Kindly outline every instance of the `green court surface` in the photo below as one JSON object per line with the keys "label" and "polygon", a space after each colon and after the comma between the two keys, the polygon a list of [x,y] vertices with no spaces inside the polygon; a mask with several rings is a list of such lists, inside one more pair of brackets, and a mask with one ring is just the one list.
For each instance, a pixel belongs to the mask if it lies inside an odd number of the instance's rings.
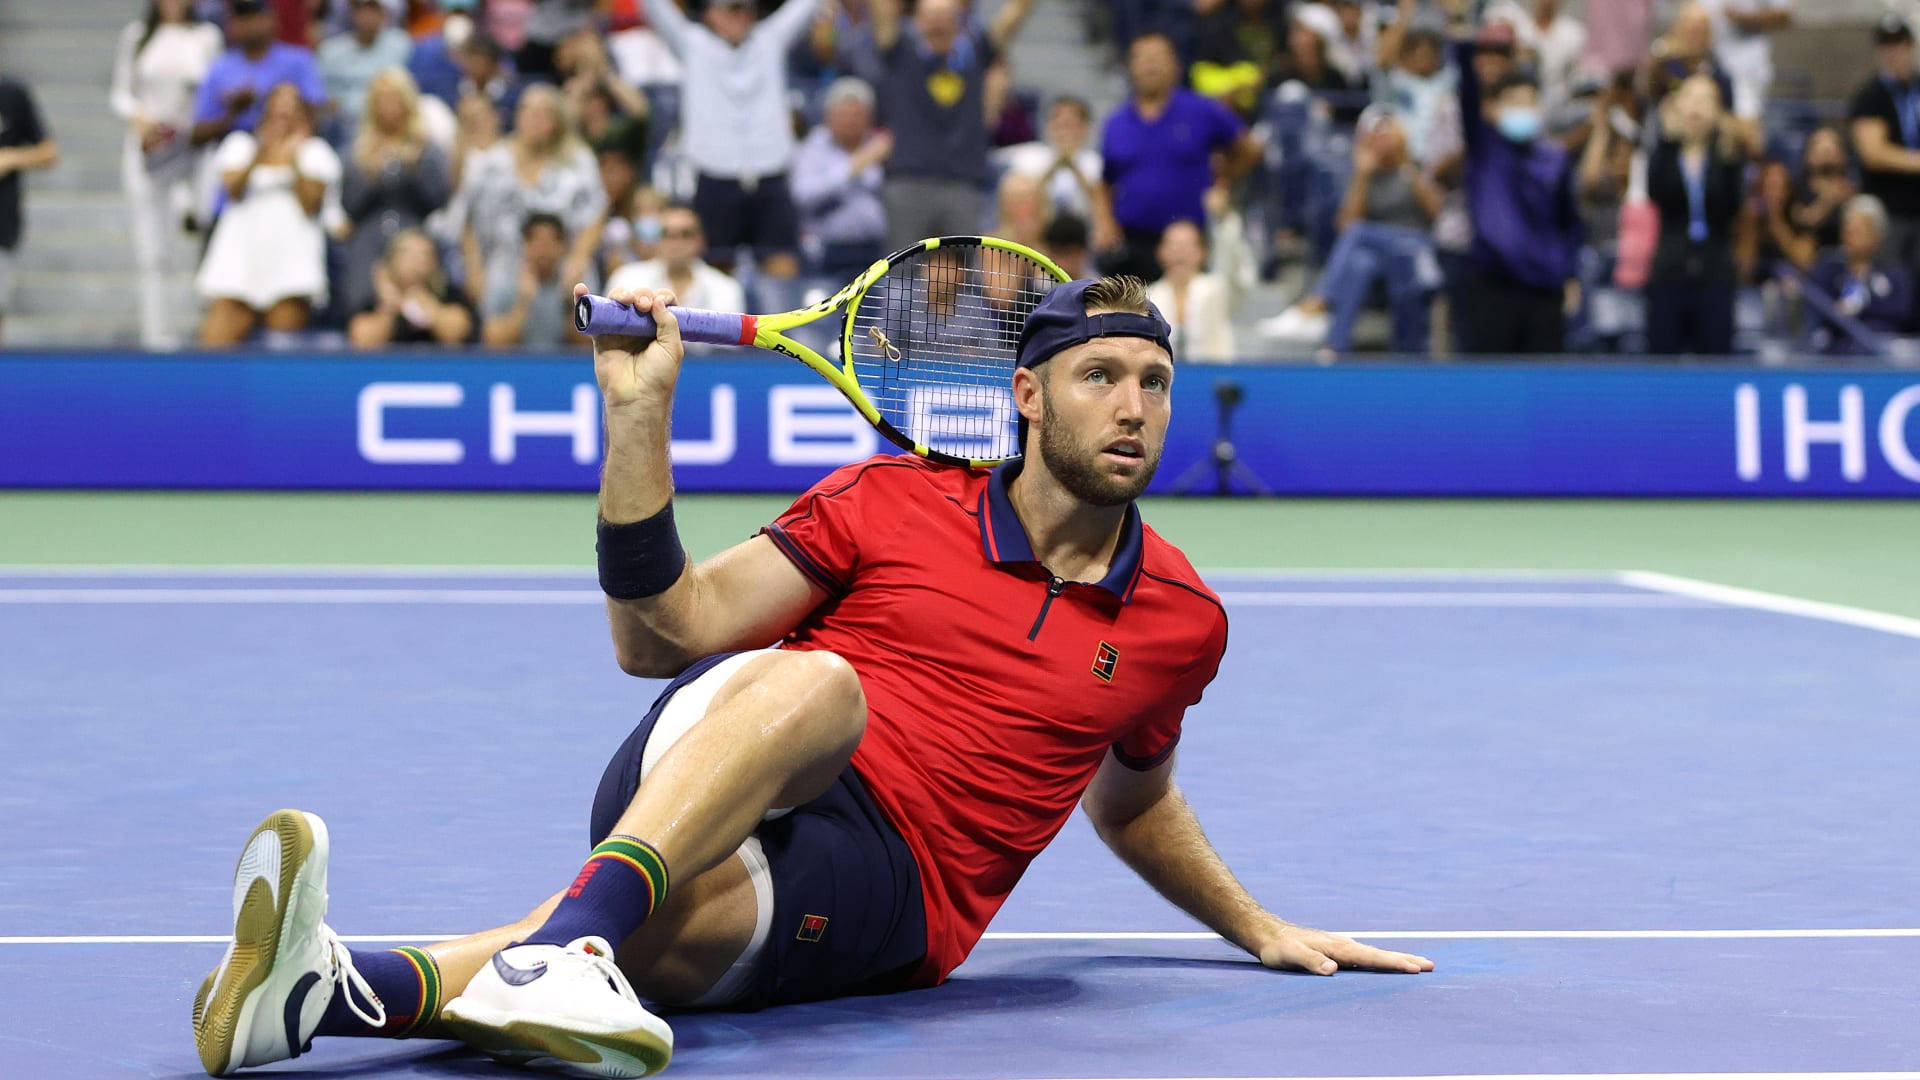
{"label": "green court surface", "polygon": [[[1908,616],[1920,616],[1920,501],[1155,500],[1142,504],[1147,521],[1202,566],[1425,569],[1649,570]],[[0,492],[0,564],[592,564],[594,499],[578,494],[459,494]],[[701,556],[748,536],[788,504],[786,498],[765,496],[683,496],[676,514],[690,551]]]}

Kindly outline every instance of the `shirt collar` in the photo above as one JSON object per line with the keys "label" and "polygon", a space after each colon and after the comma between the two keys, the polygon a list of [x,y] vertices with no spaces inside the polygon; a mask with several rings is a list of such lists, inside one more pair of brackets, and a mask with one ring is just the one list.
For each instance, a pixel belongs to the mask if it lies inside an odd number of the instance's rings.
{"label": "shirt collar", "polygon": [[[1023,461],[1016,459],[995,468],[979,498],[977,508],[983,551],[994,564],[1038,563],[1029,538],[1010,500],[1008,485],[1021,472]],[[1121,535],[1107,574],[1098,582],[1088,583],[1108,591],[1124,602],[1130,601],[1141,574],[1143,546],[1142,521],[1136,504],[1128,503],[1121,528]]]}

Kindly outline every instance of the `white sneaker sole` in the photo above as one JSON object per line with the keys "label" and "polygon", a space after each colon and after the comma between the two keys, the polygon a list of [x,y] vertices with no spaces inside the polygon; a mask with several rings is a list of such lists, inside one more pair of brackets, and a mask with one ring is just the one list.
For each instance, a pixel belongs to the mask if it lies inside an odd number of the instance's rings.
{"label": "white sneaker sole", "polygon": [[666,1067],[672,1055],[672,1035],[665,1022],[655,1019],[659,1029],[641,1028],[619,1031],[585,1030],[577,1021],[555,1016],[514,1013],[457,997],[441,1008],[441,1025],[470,1046],[504,1063],[559,1072],[567,1075],[598,1078],[639,1078],[656,1074]]}
{"label": "white sneaker sole", "polygon": [[[249,1049],[265,1051],[285,1038],[282,1015],[259,1016],[263,1003],[282,1003],[306,970],[277,970],[283,944],[313,932],[324,919],[329,841],[326,826],[317,815],[284,809],[268,816],[249,838],[235,871],[233,940],[223,958],[203,984],[193,1009],[194,1036],[202,1065],[211,1076],[226,1076],[246,1064],[261,1064],[273,1057],[247,1062]],[[297,1056],[302,1047],[289,1045],[285,1057]],[[278,1030],[258,1031],[259,1023],[272,1024]]]}

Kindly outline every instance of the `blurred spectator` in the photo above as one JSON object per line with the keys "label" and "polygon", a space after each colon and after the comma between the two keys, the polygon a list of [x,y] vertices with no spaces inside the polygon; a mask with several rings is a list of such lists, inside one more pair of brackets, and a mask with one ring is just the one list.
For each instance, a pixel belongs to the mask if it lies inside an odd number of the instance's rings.
{"label": "blurred spectator", "polygon": [[474,157],[499,143],[501,136],[501,125],[499,115],[491,101],[481,94],[471,93],[460,99],[455,137],[449,153],[453,183],[457,191],[463,185],[465,168]]}
{"label": "blurred spectator", "polygon": [[615,271],[607,281],[607,291],[643,288],[672,288],[678,305],[725,312],[744,311],[744,291],[737,281],[703,261],[701,255],[705,242],[698,215],[687,204],[668,204],[660,213],[661,233],[658,258],[628,264]]}
{"label": "blurred spectator", "polygon": [[616,73],[599,36],[591,29],[564,39],[556,53],[556,64],[564,79],[562,85],[569,109],[578,124],[582,138],[597,151],[608,147],[622,150],[639,168],[648,157],[650,106],[647,98]]}
{"label": "blurred spectator", "polygon": [[[1173,353],[1176,359],[1226,363],[1237,358],[1233,319],[1241,297],[1253,282],[1253,268],[1242,222],[1226,200],[1224,192],[1215,189],[1209,193],[1210,228],[1206,233],[1193,221],[1172,222],[1163,233],[1155,253],[1162,272],[1148,290],[1148,297],[1171,324]],[[1213,267],[1208,271],[1210,233]]]}
{"label": "blurred spectator", "polygon": [[[1820,312],[1820,326],[1814,331],[1814,346],[1831,353],[1873,353],[1876,349],[1871,334],[1907,334],[1915,325],[1916,298],[1912,264],[1895,257],[1885,246],[1889,217],[1879,199],[1868,194],[1851,200],[1844,211],[1842,248],[1823,257],[1810,275],[1811,282],[1831,299],[1832,312]],[[1866,331],[1869,340],[1862,342],[1847,321]]]}
{"label": "blurred spectator", "polygon": [[731,271],[738,247],[751,245],[760,272],[775,278],[790,278],[798,272],[798,224],[788,177],[795,146],[786,98],[786,55],[807,27],[818,0],[788,0],[765,21],[760,23],[752,0],[711,0],[700,23],[691,22],[671,0],[645,0],[650,23],[683,62],[681,148],[698,173],[693,203],[711,244],[714,264]]}
{"label": "blurred spectator", "polygon": [[[1325,4],[1309,3],[1292,8],[1285,53],[1278,62],[1273,76],[1276,83],[1297,82],[1311,91],[1339,94],[1354,88],[1356,84],[1333,61],[1332,48],[1340,33],[1340,19]],[[1343,108],[1335,111],[1341,122],[1350,123],[1357,118],[1358,108]]]}
{"label": "blurred spectator", "polygon": [[1841,240],[1841,221],[1844,208],[1858,192],[1846,151],[1844,137],[1836,127],[1822,125],[1809,136],[1803,148],[1800,178],[1795,190],[1790,213],[1796,226],[1811,232],[1820,250],[1839,247]]}
{"label": "blurred spectator", "polygon": [[[310,49],[318,39],[316,8],[321,7],[310,0],[267,0],[265,5],[274,15],[273,33],[276,39],[287,44]],[[224,0],[198,0],[205,17],[218,20],[219,15],[206,10],[224,8]]]}
{"label": "blurred spectator", "polygon": [[1614,72],[1639,69],[1645,61],[1652,38],[1654,0],[1605,0],[1583,5],[1587,40],[1582,66],[1591,71]]}
{"label": "blurred spectator", "polygon": [[1531,58],[1541,86],[1543,108],[1550,113],[1571,100],[1575,78],[1586,43],[1586,33],[1579,20],[1566,10],[1560,0],[1494,0],[1487,6],[1483,18],[1486,23],[1503,23],[1513,28],[1518,49]]}
{"label": "blurred spectator", "polygon": [[122,177],[130,208],[135,264],[139,279],[141,342],[146,349],[173,349],[181,343],[166,297],[167,275],[188,265],[181,241],[181,224],[195,203],[191,193],[198,157],[191,145],[194,94],[223,45],[219,28],[199,20],[190,0],[150,0],[145,18],[128,23],[120,37],[110,89],[110,107],[129,126],[121,154]]}
{"label": "blurred spectator", "polygon": [[15,254],[24,228],[23,209],[23,174],[27,171],[48,168],[59,160],[58,146],[43,122],[40,111],[29,88],[23,82],[0,75],[0,318],[11,312]]}
{"label": "blurred spectator", "polygon": [[394,234],[382,259],[371,270],[371,298],[363,304],[348,325],[349,344],[357,350],[416,344],[457,345],[475,341],[479,322],[468,300],[449,285],[441,267],[438,250],[432,239],[419,229],[407,229]]}
{"label": "blurred spectator", "polygon": [[1035,0],[1006,0],[985,31],[968,21],[961,0],[918,0],[910,23],[901,18],[901,0],[872,0],[873,42],[878,52],[880,118],[896,138],[883,189],[888,218],[888,247],[896,249],[928,236],[976,233],[981,226],[983,189],[988,181],[987,75],[1015,36]]}
{"label": "blurred spectator", "polygon": [[1244,116],[1253,116],[1264,93],[1276,85],[1287,46],[1289,24],[1285,0],[1194,0],[1198,15],[1191,78],[1195,91],[1222,101]]}
{"label": "blurred spectator", "polygon": [[836,279],[854,276],[886,253],[887,220],[883,198],[883,166],[893,147],[893,135],[873,127],[874,95],[870,86],[855,77],[844,77],[832,83],[824,94],[824,120],[807,135],[795,155],[792,189],[800,217],[801,238],[810,273]]}
{"label": "blurred spectator", "polygon": [[1794,21],[1793,0],[1702,0],[1702,6],[1712,19],[1715,55],[1733,83],[1732,112],[1743,120],[1758,121],[1761,117],[1774,74],[1770,35],[1789,29]]}
{"label": "blurred spectator", "polygon": [[485,298],[511,294],[524,269],[520,249],[524,224],[532,214],[547,213],[559,216],[573,245],[561,269],[568,283],[587,280],[607,204],[596,160],[568,124],[559,90],[545,84],[534,84],[522,93],[512,134],[489,149],[474,153],[464,170],[452,217],[461,231],[468,295]]}
{"label": "blurred spectator", "polygon": [[229,202],[213,231],[198,274],[197,288],[210,302],[201,327],[202,344],[227,347],[245,340],[262,321],[269,331],[290,332],[306,327],[312,306],[327,299],[326,243],[319,216],[329,188],[340,180],[340,162],[328,143],[314,135],[310,110],[298,85],[282,82],[263,95],[259,125],[254,132],[235,131],[226,136],[213,157]]}
{"label": "blurred spectator", "polygon": [[1091,230],[1086,219],[1067,213],[1056,213],[1046,228],[1040,250],[1074,280],[1091,276],[1094,272],[1090,258],[1090,246]]}
{"label": "blurred spectator", "polygon": [[1642,127],[1638,95],[1633,90],[1631,74],[1623,73],[1592,101],[1578,177],[1578,193],[1588,246],[1610,259],[1618,243],[1621,210],[1626,197]]}
{"label": "blurred spectator", "polygon": [[1920,85],[1916,85],[1914,35],[1906,21],[1889,13],[1873,30],[1879,72],[1854,95],[1849,114],[1851,136],[1863,173],[1863,191],[1880,199],[1888,218],[1884,245],[1893,259],[1903,265],[1920,265]]}
{"label": "blurred spectator", "polygon": [[1426,167],[1459,150],[1459,126],[1455,71],[1447,65],[1443,35],[1430,23],[1421,23],[1415,0],[1400,0],[1396,21],[1382,33],[1380,44],[1383,73],[1379,95],[1402,119],[1411,159]]}
{"label": "blurred spectator", "polygon": [[477,32],[473,17],[477,0],[438,0],[445,15],[437,29],[415,39],[407,65],[421,93],[435,97],[451,108],[458,104],[464,74],[456,59],[458,52]]}
{"label": "blurred spectator", "polygon": [[620,146],[604,146],[596,148],[596,156],[602,188],[606,195],[606,211],[601,224],[598,249],[595,255],[596,267],[602,278],[633,258],[634,228],[632,217],[634,197],[642,185],[639,171],[633,158]]}
{"label": "blurred spectator", "polygon": [[353,140],[354,126],[364,111],[367,88],[377,73],[406,63],[412,51],[412,39],[396,24],[404,13],[401,0],[350,0],[349,32],[324,39],[316,50],[328,97],[338,111],[341,145]]}
{"label": "blurred spectator", "polygon": [[1314,294],[1261,328],[1268,337],[1324,347],[1331,357],[1352,351],[1354,324],[1377,288],[1384,287],[1392,320],[1392,351],[1409,355],[1424,352],[1428,346],[1430,297],[1441,282],[1430,231],[1443,201],[1442,191],[1410,161],[1404,127],[1393,113],[1375,105],[1364,115],[1354,144],[1353,174],[1338,214],[1340,233]]}
{"label": "blurred spectator", "polygon": [[[1332,0],[1331,7],[1337,26],[1337,32],[1328,39],[1329,60],[1351,86],[1364,88],[1376,66],[1378,46],[1377,39],[1379,21],[1373,0]],[[1327,6],[1321,3],[1301,4],[1300,9]]]}
{"label": "blurred spectator", "polygon": [[461,99],[477,94],[493,104],[501,130],[511,129],[518,113],[519,100],[527,85],[515,70],[506,64],[501,45],[486,34],[476,34],[455,52],[455,58],[464,75],[459,87]]}
{"label": "blurred spectator", "polygon": [[593,25],[600,0],[534,0],[525,23],[524,41],[514,52],[516,69],[528,78],[557,81],[560,74],[556,55],[561,42]]}
{"label": "blurred spectator", "polygon": [[[1171,40],[1163,34],[1147,34],[1135,40],[1127,55],[1132,97],[1110,116],[1102,133],[1103,182],[1095,199],[1095,250],[1113,254],[1105,272],[1153,278],[1158,270],[1155,254],[1161,232],[1175,220],[1204,221],[1203,197],[1210,187],[1227,185],[1258,161],[1258,150],[1246,127],[1230,110],[1179,85],[1179,62]],[[1214,154],[1223,157],[1223,172],[1215,175]]]}
{"label": "blurred spectator", "polygon": [[1044,241],[1045,228],[1053,214],[1044,187],[1039,178],[1017,173],[1004,174],[996,192],[995,221],[990,234],[1030,247],[1039,247]]}
{"label": "blurred spectator", "polygon": [[427,140],[420,114],[421,97],[404,67],[391,67],[375,75],[365,95],[365,114],[359,123],[342,180],[342,206],[352,225],[345,249],[346,280],[335,284],[349,312],[361,311],[373,301],[373,269],[400,232],[419,228],[429,214],[446,204],[452,192],[451,170],[445,153]]}
{"label": "blurred spectator", "polygon": [[1732,101],[1733,83],[1714,55],[1714,30],[1712,18],[1699,0],[1690,0],[1680,6],[1667,33],[1654,41],[1649,51],[1646,79],[1650,100],[1657,107],[1686,80],[1697,75],[1707,76],[1716,83],[1723,101]]}
{"label": "blurred spectator", "polygon": [[1578,289],[1576,274],[1582,231],[1573,189],[1573,162],[1564,147],[1544,137],[1538,86],[1528,75],[1512,72],[1483,92],[1469,49],[1462,45],[1460,95],[1466,147],[1465,186],[1474,227],[1472,301],[1465,313],[1466,350],[1479,353],[1550,354],[1564,350],[1567,309],[1576,305]]}
{"label": "blurred spectator", "polygon": [[678,87],[684,78],[684,70],[679,60],[658,33],[645,23],[638,0],[627,0],[637,13],[632,20],[614,19],[606,38],[606,48],[621,78],[632,85],[644,88],[662,86]]}
{"label": "blurred spectator", "polygon": [[1078,98],[1063,96],[1055,99],[1049,109],[1044,141],[1027,142],[996,151],[995,156],[1007,171],[1041,180],[1054,210],[1073,213],[1084,218],[1092,212],[1093,192],[1101,177],[1102,165],[1099,153],[1088,144],[1092,130],[1090,105]]}
{"label": "blurred spectator", "polygon": [[573,276],[565,273],[564,264],[570,249],[565,221],[551,212],[529,213],[520,228],[519,263],[515,276],[504,281],[490,283],[482,305],[483,320],[481,336],[484,343],[494,347],[517,346],[547,349],[571,342],[574,334],[571,315]]}
{"label": "blurred spectator", "polygon": [[1784,161],[1773,159],[1762,163],[1753,200],[1753,212],[1759,228],[1759,275],[1763,280],[1772,278],[1779,263],[1784,262],[1794,269],[1804,272],[1810,269],[1817,258],[1820,247],[1813,230],[1803,226],[1794,216],[1794,187],[1791,168]]}
{"label": "blurred spectator", "polygon": [[1731,117],[1723,112],[1716,84],[1704,74],[1688,78],[1668,97],[1662,109],[1661,139],[1649,157],[1647,190],[1660,215],[1660,233],[1646,290],[1648,348],[1655,355],[1690,354],[1716,356],[1732,353],[1735,295],[1738,279],[1733,251],[1734,227],[1743,207],[1745,158]]}
{"label": "blurred spectator", "polygon": [[191,143],[197,147],[221,140],[231,131],[251,132],[261,120],[265,90],[283,84],[293,84],[308,107],[322,106],[326,99],[323,81],[310,49],[274,41],[275,19],[262,0],[232,0],[227,32],[233,47],[216,59],[208,69],[196,98]]}

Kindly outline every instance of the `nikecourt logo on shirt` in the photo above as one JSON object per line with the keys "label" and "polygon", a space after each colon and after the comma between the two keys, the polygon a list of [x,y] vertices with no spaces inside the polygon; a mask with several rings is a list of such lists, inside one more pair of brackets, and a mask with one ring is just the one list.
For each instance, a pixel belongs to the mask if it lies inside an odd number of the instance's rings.
{"label": "nikecourt logo on shirt", "polygon": [[812,943],[820,941],[829,920],[826,916],[808,914],[803,917],[795,940]]}
{"label": "nikecourt logo on shirt", "polygon": [[1103,681],[1112,682],[1117,665],[1119,654],[1116,647],[1104,641],[1099,641],[1092,667],[1092,673]]}

